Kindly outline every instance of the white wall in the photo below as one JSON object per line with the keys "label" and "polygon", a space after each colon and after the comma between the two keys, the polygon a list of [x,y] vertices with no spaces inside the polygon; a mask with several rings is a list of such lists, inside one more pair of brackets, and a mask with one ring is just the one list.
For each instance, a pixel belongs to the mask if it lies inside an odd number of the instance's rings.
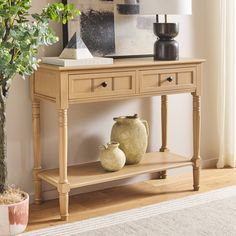
{"label": "white wall", "polygon": [[206,12],[208,13],[207,17],[205,34],[206,42],[205,40],[206,56],[206,61],[205,68],[206,68],[204,81],[203,94],[203,104],[204,104],[202,112],[204,121],[202,125],[202,154],[210,158],[217,158],[219,154],[219,139],[217,119],[217,100],[219,99],[217,95],[217,89],[218,84],[217,80],[220,66],[219,54],[220,48],[220,24],[220,0],[206,0]]}
{"label": "white wall", "polygon": [[[126,101],[106,102],[93,104],[75,105],[71,106],[69,113],[69,164],[87,162],[96,160],[98,155],[97,146],[108,141],[113,122],[112,118],[121,115],[131,115],[137,112],[143,118],[148,120],[151,128],[151,133],[149,150],[158,150],[160,146],[160,97],[150,99],[137,99]],[[14,80],[8,103],[7,115],[8,143],[8,165],[9,183],[13,183],[30,193],[33,193],[33,186],[31,172],[33,164],[31,125],[31,106],[28,82],[18,78]],[[169,115],[169,146],[171,150],[182,154],[191,157],[192,151],[192,104],[191,95],[178,95],[174,96],[170,96],[169,103],[170,108]],[[193,16],[189,16],[173,17],[172,20],[180,22],[180,34],[177,38],[180,43],[180,51],[181,57],[199,57],[204,58],[206,49],[204,41],[205,33],[205,0],[193,0]],[[42,103],[42,145],[43,167],[51,168],[58,166],[57,157],[57,120],[55,106],[49,103]],[[61,48],[61,42],[53,47],[46,48],[41,54],[50,55],[59,55]],[[33,0],[33,6],[34,10],[39,10],[49,1],[43,0],[39,1]],[[58,34],[61,35],[61,30],[60,26],[54,26]],[[207,155],[202,158],[208,158]]]}

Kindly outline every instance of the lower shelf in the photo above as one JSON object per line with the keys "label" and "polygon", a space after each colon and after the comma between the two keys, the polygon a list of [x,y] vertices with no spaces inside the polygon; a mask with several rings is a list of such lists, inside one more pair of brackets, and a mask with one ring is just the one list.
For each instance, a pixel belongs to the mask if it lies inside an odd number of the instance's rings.
{"label": "lower shelf", "polygon": [[[123,179],[135,176],[142,174],[153,173],[165,170],[186,166],[192,165],[192,162],[181,156],[172,153],[164,152],[166,153],[158,152],[152,153],[147,153],[143,159],[140,164],[134,165],[127,165],[121,170],[117,172],[106,172],[101,166],[99,162],[88,163],[79,165],[71,166],[68,167],[68,180],[71,188],[75,188],[97,184]],[[48,170],[42,170],[38,175],[41,179],[57,187],[59,182],[59,169],[50,169]]]}

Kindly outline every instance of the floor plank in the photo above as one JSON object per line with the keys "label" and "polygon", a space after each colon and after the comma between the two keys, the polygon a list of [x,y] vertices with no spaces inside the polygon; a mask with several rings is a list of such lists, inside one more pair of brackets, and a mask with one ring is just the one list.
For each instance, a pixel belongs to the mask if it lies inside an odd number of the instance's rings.
{"label": "floor plank", "polygon": [[[192,173],[187,173],[176,176],[170,176],[165,180],[151,180],[136,184],[112,188],[89,193],[86,193],[70,197],[70,216],[68,222],[72,222],[117,212],[170,200],[205,192],[212,190],[234,185],[236,184],[236,173],[235,169],[207,169],[201,171],[201,187],[199,192],[192,191]],[[60,220],[58,200],[52,200],[45,202],[40,206],[33,204],[30,207],[30,215],[29,224],[26,231],[29,231],[51,226],[65,223]]]}

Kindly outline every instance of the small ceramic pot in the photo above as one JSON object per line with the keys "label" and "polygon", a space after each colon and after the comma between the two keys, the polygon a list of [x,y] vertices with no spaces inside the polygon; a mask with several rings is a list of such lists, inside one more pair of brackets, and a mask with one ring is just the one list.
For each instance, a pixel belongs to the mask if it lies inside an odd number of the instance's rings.
{"label": "small ceramic pot", "polygon": [[119,143],[115,142],[112,142],[107,144],[107,147],[103,145],[99,146],[100,151],[100,155],[99,157],[103,168],[108,171],[118,171],[124,167],[126,160],[126,158],[124,152],[120,149],[119,148]]}
{"label": "small ceramic pot", "polygon": [[0,235],[3,236],[17,235],[25,231],[26,228],[28,223],[29,205],[29,195],[26,193],[22,192],[22,195],[24,195],[26,199],[21,202],[15,204],[5,205],[0,205]]}
{"label": "small ceramic pot", "polygon": [[126,164],[135,164],[139,163],[142,159],[147,150],[149,130],[147,121],[143,120],[142,120],[136,115],[132,116],[124,116],[113,119],[117,122],[113,125],[113,126],[111,134],[111,141],[120,143],[120,149],[125,153],[126,157]]}

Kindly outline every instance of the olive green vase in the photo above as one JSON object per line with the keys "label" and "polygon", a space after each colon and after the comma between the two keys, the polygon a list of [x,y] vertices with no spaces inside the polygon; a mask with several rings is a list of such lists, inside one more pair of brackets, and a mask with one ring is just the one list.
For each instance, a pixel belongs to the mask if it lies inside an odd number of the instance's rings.
{"label": "olive green vase", "polygon": [[124,153],[119,147],[119,143],[113,142],[107,144],[107,148],[105,145],[101,145],[99,146],[100,152],[99,159],[100,157],[101,164],[103,168],[107,171],[113,172],[114,171],[118,171],[124,167],[126,160],[125,154]]}
{"label": "olive green vase", "polygon": [[126,157],[126,164],[135,164],[139,163],[142,159],[147,150],[149,130],[147,121],[143,120],[142,120],[136,115],[132,116],[124,116],[116,118],[114,118],[115,123],[112,128],[111,137],[111,141],[120,143],[120,149],[125,153]]}

